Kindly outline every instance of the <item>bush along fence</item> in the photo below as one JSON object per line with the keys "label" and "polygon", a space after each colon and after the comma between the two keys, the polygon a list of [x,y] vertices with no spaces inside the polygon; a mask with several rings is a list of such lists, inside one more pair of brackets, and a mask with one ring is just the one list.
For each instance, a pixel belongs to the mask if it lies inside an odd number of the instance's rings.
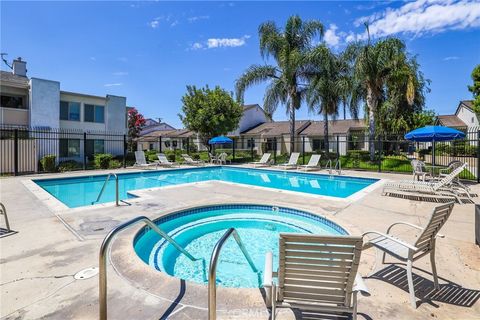
{"label": "bush along fence", "polygon": [[[156,161],[158,152],[165,153],[171,161],[182,162],[182,154],[187,153],[197,160],[210,161],[210,153],[217,154],[225,152],[232,163],[244,163],[258,160],[265,153],[270,153],[272,162],[277,164],[286,162],[291,152],[300,152],[299,164],[307,164],[312,154],[322,154],[320,166],[327,169],[338,162],[342,169],[412,174],[411,159],[420,159],[437,171],[456,159],[467,163],[467,169],[461,174],[461,178],[480,181],[480,128],[467,129],[465,139],[448,142],[437,142],[434,149],[432,143],[416,143],[405,140],[402,133],[385,135],[374,140],[371,144],[365,132],[355,132],[347,134],[332,134],[327,141],[322,137],[323,132],[313,135],[296,135],[292,148],[288,134],[273,136],[264,135],[231,137],[234,143],[209,147],[202,144],[194,134],[174,136],[149,135],[139,138],[136,144],[137,150],[144,150],[148,161]],[[100,132],[87,132],[59,129],[10,128],[0,127],[0,151],[1,157],[0,174],[23,174],[27,173],[114,168],[132,166],[135,161],[134,154],[127,149],[127,138],[123,133]],[[375,152],[372,160],[369,150],[370,145],[374,146]]]}

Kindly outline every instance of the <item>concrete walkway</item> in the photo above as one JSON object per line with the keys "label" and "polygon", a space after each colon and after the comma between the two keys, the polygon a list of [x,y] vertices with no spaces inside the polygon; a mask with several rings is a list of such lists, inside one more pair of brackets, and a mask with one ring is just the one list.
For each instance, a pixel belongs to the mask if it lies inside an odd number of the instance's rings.
{"label": "concrete walkway", "polygon": [[[250,188],[246,186],[230,185],[214,182],[141,192],[145,197],[129,206],[125,205],[118,208],[107,206],[101,208],[59,212],[54,213],[24,186],[21,181],[32,177],[0,179],[1,200],[8,209],[11,227],[18,233],[0,239],[0,314],[3,319],[98,319],[98,276],[85,280],[74,280],[73,275],[80,270],[98,265],[98,252],[101,242],[108,231],[117,224],[139,215],[155,218],[167,212],[195,205],[242,202],[274,204],[307,210],[324,215],[359,233],[371,229],[383,231],[394,221],[406,221],[423,225],[435,204],[381,196],[381,188],[352,203],[332,200],[319,200],[309,197]],[[377,265],[377,271],[365,281],[373,295],[368,298],[361,297],[359,303],[360,319],[477,319],[480,312],[480,250],[474,243],[474,205],[456,205],[450,219],[442,230],[446,237],[438,240],[436,258],[441,290],[434,292],[428,257],[415,262],[414,278],[417,287],[418,309],[412,309],[409,304],[404,265]],[[167,292],[157,289],[162,288],[160,283],[143,284],[141,271],[132,277],[114,258],[115,267],[109,266],[109,319],[206,319],[206,295],[193,292],[188,282],[180,282],[179,287],[170,287]],[[260,291],[252,292],[251,307],[245,308],[233,297],[236,289],[229,289],[233,294],[219,295],[219,319],[268,319],[269,315],[262,301]],[[333,319],[286,309],[279,312],[278,319]],[[371,249],[364,252],[360,272],[364,276],[371,272],[376,251]],[[391,179],[406,179],[401,175],[353,172],[343,174]],[[472,190],[480,194],[480,185],[472,185]],[[401,237],[414,236],[399,229]]]}

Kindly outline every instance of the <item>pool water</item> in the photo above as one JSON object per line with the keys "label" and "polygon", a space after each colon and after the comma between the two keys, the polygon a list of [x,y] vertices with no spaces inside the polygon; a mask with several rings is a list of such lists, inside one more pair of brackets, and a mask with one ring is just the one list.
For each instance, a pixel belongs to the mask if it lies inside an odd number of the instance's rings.
{"label": "pool water", "polygon": [[[224,167],[218,166],[198,168],[145,171],[132,173],[118,174],[119,180],[119,199],[124,200],[134,197],[129,191],[197,182],[216,180],[260,187],[269,188],[342,198],[348,197],[374,183],[379,180],[373,179],[307,173],[286,171],[279,171],[232,167]],[[68,207],[72,208],[115,201],[115,179],[110,179],[100,200],[96,202],[97,197],[106,179],[106,175],[96,175],[71,178],[49,179],[38,179],[33,181]]]}
{"label": "pool water", "polygon": [[343,228],[324,218],[302,211],[292,209],[258,205],[221,205],[183,211],[157,221],[157,225],[165,231],[194,257],[204,261],[192,261],[151,230],[143,229],[136,237],[134,247],[137,254],[143,261],[158,270],[178,278],[205,284],[208,273],[208,266],[214,246],[227,230],[232,227],[236,229],[247,251],[250,255],[258,272],[252,270],[233,237],[229,238],[222,249],[219,258],[217,270],[217,285],[227,287],[256,288],[261,287],[265,260],[265,254],[269,251],[273,253],[274,268],[278,268],[278,245],[279,233],[303,233],[340,235],[347,233]]}

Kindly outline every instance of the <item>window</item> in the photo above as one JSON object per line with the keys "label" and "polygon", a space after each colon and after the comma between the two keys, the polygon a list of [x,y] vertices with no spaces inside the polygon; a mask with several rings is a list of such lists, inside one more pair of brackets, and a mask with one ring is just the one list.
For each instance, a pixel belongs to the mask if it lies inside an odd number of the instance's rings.
{"label": "window", "polygon": [[89,104],[85,104],[84,107],[84,120],[85,122],[89,122],[104,123],[104,106],[95,105]]}
{"label": "window", "polygon": [[60,120],[80,121],[80,103],[76,102],[74,102],[60,101]]}
{"label": "window", "polygon": [[255,141],[252,139],[248,139],[247,142],[247,148],[254,148],[255,146]]}
{"label": "window", "polygon": [[60,157],[76,157],[80,156],[80,139],[59,139],[59,151]]}
{"label": "window", "polygon": [[94,139],[96,140],[91,139],[87,139],[86,142],[85,149],[86,147],[85,154],[86,156],[90,157],[96,154],[104,153],[105,148],[104,147],[104,140],[100,140]]}
{"label": "window", "polygon": [[154,145],[155,144],[151,143],[149,145],[149,150],[153,150],[154,149]]}
{"label": "window", "polygon": [[23,96],[19,96],[7,95],[2,94],[1,97],[1,107],[4,108],[24,109],[28,109],[25,103],[25,99]]}
{"label": "window", "polygon": [[474,117],[472,117],[471,120],[472,123],[474,123]]}
{"label": "window", "polygon": [[325,149],[325,145],[324,140],[320,139],[313,139],[312,148],[315,151],[319,151]]}

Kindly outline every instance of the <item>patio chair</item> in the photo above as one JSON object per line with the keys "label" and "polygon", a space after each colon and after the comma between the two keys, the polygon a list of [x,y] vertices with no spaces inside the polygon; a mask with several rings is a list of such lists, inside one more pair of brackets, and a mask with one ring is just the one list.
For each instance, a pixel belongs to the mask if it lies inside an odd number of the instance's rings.
{"label": "patio chair", "polygon": [[258,166],[270,166],[270,158],[271,154],[269,153],[264,153],[259,161],[253,162],[250,163],[254,168]]}
{"label": "patio chair", "polygon": [[169,161],[165,154],[161,153],[158,153],[157,155],[158,161],[158,165],[168,167],[172,167],[180,165],[178,163]]}
{"label": "patio chair", "polygon": [[228,156],[227,153],[224,152],[222,153],[218,156],[218,161],[217,159],[218,164],[222,165],[225,164],[226,166],[227,162],[228,161],[231,165],[231,160],[228,160],[227,157]]}
{"label": "patio chair", "polygon": [[296,168],[300,153],[296,152],[293,152],[290,156],[288,163],[280,164],[276,167],[280,167],[285,169],[285,170],[289,168]]}
{"label": "patio chair", "polygon": [[182,154],[182,156],[184,159],[185,160],[185,164],[189,165],[198,166],[204,166],[205,164],[205,162],[201,160],[194,160],[187,154]]}
{"label": "patio chair", "polygon": [[[266,293],[266,305],[271,308],[271,319],[275,320],[277,307],[296,308],[324,312],[347,312],[352,314],[352,318],[356,320],[357,312],[357,293],[360,292],[368,297],[369,293],[361,277],[357,273],[363,240],[358,236],[329,236],[305,234],[297,234],[281,233],[279,241],[279,267],[277,272],[272,272],[273,258],[271,251],[266,254],[264,277],[264,286]],[[272,278],[278,278],[277,282],[273,282]]]}
{"label": "patio chair", "polygon": [[143,167],[148,168],[154,166],[157,168],[158,167],[158,163],[156,162],[151,163],[147,163],[144,151],[135,151],[135,162],[134,167]]}
{"label": "patio chair", "polygon": [[313,154],[306,165],[299,165],[298,168],[300,168],[306,171],[309,169],[318,169],[319,162],[321,157],[321,155],[317,154]]}
{"label": "patio chair", "polygon": [[420,180],[421,177],[421,181],[426,181],[427,176],[432,179],[432,175],[427,171],[426,172],[426,167],[424,162],[419,160],[411,160],[411,165],[413,169],[413,180]]}
{"label": "patio chair", "polygon": [[219,157],[209,152],[208,154],[209,154],[210,163],[212,164],[216,164],[214,163],[218,164],[219,162]]}
{"label": "patio chair", "polygon": [[[435,262],[435,253],[436,237],[444,237],[438,233],[449,217],[454,207],[454,202],[442,205],[435,207],[425,228],[420,226],[405,222],[396,222],[389,226],[386,233],[371,231],[364,233],[363,236],[373,236],[362,248],[366,249],[373,247],[383,251],[382,263],[385,264],[385,257],[387,253],[392,256],[402,261],[407,263],[407,276],[410,299],[412,307],[416,308],[416,303],[412,272],[412,268],[413,262],[430,253],[430,260],[434,281],[435,289],[439,289],[438,279]],[[390,233],[393,227],[398,225],[402,225],[416,229],[420,231],[418,238],[413,244],[405,241],[395,236]]]}
{"label": "patio chair", "polygon": [[[466,195],[471,200],[471,196],[468,190],[462,187],[461,185],[452,183],[465,168],[467,164],[462,164],[462,165],[440,180],[427,182],[421,181],[412,181],[408,180],[388,182],[384,185],[382,193],[385,195],[391,193],[396,193],[395,191],[412,194],[429,194],[435,196],[444,196],[456,199],[459,203],[462,203],[460,197]],[[394,190],[392,191],[388,191],[386,190]]]}

